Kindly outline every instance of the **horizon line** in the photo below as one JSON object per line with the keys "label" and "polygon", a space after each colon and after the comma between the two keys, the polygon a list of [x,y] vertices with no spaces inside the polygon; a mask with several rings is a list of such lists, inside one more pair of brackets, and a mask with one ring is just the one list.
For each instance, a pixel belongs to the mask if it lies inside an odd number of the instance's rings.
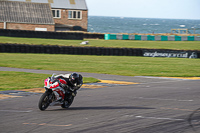
{"label": "horizon line", "polygon": [[138,18],[151,19],[176,19],[189,20],[200,20],[200,17],[199,19],[185,18],[154,18],[148,17],[150,18],[146,17],[131,17],[117,16],[105,16],[101,15],[103,16],[99,15],[89,15],[87,16],[101,17],[110,17],[123,18]]}

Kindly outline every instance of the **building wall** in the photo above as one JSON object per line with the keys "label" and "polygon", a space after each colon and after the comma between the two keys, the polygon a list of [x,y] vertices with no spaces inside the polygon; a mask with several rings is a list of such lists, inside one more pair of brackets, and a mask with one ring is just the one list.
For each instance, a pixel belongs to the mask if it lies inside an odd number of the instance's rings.
{"label": "building wall", "polygon": [[[30,30],[35,31],[35,28],[46,28],[48,32],[49,31],[55,31],[55,25],[48,25],[34,24],[30,24],[16,23],[6,23],[6,29],[21,30]],[[0,28],[3,29],[4,27],[4,23],[0,23]]]}
{"label": "building wall", "polygon": [[[85,31],[87,31],[88,25],[88,11],[84,10],[82,12],[82,19],[68,19],[68,10],[64,9],[60,9],[61,11],[61,18],[54,18],[54,22],[58,24],[61,24],[70,25],[83,27],[81,28]],[[36,26],[38,28],[47,28],[47,31],[55,31],[55,25],[48,25],[32,24],[15,23],[8,23],[7,21],[6,26],[7,24],[7,29],[24,30],[35,30]],[[2,22],[0,22],[0,29],[3,29],[4,27],[4,23]]]}
{"label": "building wall", "polygon": [[54,18],[54,22],[58,24],[63,24],[77,26],[83,27],[81,28],[85,31],[87,31],[88,25],[88,11],[84,10],[82,12],[82,19],[68,19],[68,12],[69,10],[64,9],[60,9],[61,11],[61,18]]}

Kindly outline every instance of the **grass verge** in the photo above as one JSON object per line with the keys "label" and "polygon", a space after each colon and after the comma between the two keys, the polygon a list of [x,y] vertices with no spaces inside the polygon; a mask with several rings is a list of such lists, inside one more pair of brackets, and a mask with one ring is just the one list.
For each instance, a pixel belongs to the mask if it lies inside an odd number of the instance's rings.
{"label": "grass verge", "polygon": [[[200,50],[200,41],[143,41],[125,40],[107,40],[99,39],[101,40],[93,39],[87,39],[88,42],[89,40],[89,45],[83,45],[86,47],[90,46],[97,47],[108,47],[127,48],[138,48],[157,49],[165,49],[184,50]],[[84,46],[79,44],[83,41],[81,40],[70,40],[52,39],[48,39],[32,38],[28,38],[10,37],[6,37],[0,36],[0,43],[9,43],[14,44],[12,43],[23,44],[27,44],[46,45],[50,45],[69,46]]]}
{"label": "grass verge", "polygon": [[[0,81],[1,79],[0,86],[0,91],[11,90],[29,89],[34,88],[40,88],[44,86],[44,81],[46,78],[51,76],[52,75],[44,74],[27,73],[23,72],[10,72],[0,71]],[[84,83],[88,83],[97,82],[100,81],[94,78],[88,77],[84,77],[83,79]]]}
{"label": "grass verge", "polygon": [[30,69],[52,70],[65,71],[85,72],[94,73],[111,74],[115,75],[134,76],[153,76],[174,77],[196,77],[200,76],[200,59],[170,58],[157,58],[145,57],[123,56],[98,56],[76,55],[62,55],[56,54],[58,55],[48,54],[20,54],[0,53],[0,66],[5,67],[25,68]]}

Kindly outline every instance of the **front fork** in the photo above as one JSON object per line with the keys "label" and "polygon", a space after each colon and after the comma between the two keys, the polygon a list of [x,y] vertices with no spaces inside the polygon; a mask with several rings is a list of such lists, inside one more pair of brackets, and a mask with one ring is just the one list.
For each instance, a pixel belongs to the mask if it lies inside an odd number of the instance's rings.
{"label": "front fork", "polygon": [[47,90],[44,92],[48,94],[48,102],[51,103],[53,102],[53,91],[47,88],[44,88]]}

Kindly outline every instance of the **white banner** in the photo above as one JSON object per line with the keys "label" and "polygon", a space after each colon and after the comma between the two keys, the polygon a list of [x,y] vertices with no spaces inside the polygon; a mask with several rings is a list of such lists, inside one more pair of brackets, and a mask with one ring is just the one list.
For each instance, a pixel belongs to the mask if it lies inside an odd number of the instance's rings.
{"label": "white banner", "polygon": [[143,54],[143,56],[148,57],[167,57],[172,58],[170,57],[179,58],[197,58],[197,56],[196,52],[186,52],[188,51],[184,52],[172,51],[165,51],[167,52],[163,51],[151,51],[145,50]]}

